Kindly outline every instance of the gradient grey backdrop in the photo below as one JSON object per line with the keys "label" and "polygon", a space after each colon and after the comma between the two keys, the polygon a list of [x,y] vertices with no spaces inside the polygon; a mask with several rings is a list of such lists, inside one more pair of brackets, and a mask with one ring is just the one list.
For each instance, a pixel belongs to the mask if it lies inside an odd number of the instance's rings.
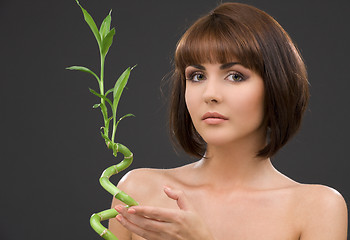
{"label": "gradient grey backdrop", "polygon": [[[112,153],[107,150],[99,134],[102,118],[100,111],[91,108],[99,100],[89,92],[88,87],[97,89],[96,81],[87,74],[64,70],[69,65],[84,65],[98,72],[99,61],[96,42],[74,0],[56,1],[33,0],[29,1],[0,1],[0,48],[1,68],[0,75],[1,121],[0,214],[0,239],[8,240],[19,239],[101,239],[89,227],[90,214],[110,207],[111,196],[99,186],[98,179],[103,169],[115,163]],[[254,5],[266,11],[278,20],[298,45],[307,64],[311,86],[311,101],[300,132],[273,160],[275,167],[292,178],[303,183],[321,183],[338,189],[349,203],[350,197],[349,156],[350,114],[349,41],[350,8],[348,0],[316,1],[247,0],[242,2]],[[81,4],[91,13],[98,25],[112,8],[112,25],[116,27],[116,38],[107,58],[106,70],[107,88],[111,87],[118,76],[126,67],[138,64],[121,99],[119,114],[134,113],[137,117],[124,120],[119,126],[117,139],[134,151],[135,159],[131,169],[142,167],[168,168],[191,162],[185,154],[175,155],[167,134],[167,104],[160,94],[161,79],[172,70],[171,61],[177,40],[193,21],[217,5],[218,0],[143,1],[81,0]],[[113,178],[116,183],[124,173]]]}

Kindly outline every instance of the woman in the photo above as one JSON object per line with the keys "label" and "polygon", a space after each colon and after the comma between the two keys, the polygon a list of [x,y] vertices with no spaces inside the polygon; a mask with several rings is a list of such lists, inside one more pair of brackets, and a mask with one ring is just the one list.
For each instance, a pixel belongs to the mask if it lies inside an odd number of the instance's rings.
{"label": "woman", "polygon": [[179,41],[175,54],[175,70],[174,74],[170,116],[171,132],[185,151],[201,159],[197,162],[178,168],[165,170],[147,169],[140,169],[129,172],[120,182],[118,187],[129,194],[141,204],[136,207],[126,208],[115,199],[112,204],[120,214],[117,218],[110,221],[110,229],[120,239],[174,239],[225,240],[230,239],[289,240],[345,240],[347,233],[347,211],[345,201],[339,193],[325,186],[300,184],[279,173],[272,165],[270,159],[298,130],[309,96],[306,70],[301,57],[288,35],[274,19],[262,11],[248,5],[236,3],[223,3],[206,16],[201,18],[190,27]]}

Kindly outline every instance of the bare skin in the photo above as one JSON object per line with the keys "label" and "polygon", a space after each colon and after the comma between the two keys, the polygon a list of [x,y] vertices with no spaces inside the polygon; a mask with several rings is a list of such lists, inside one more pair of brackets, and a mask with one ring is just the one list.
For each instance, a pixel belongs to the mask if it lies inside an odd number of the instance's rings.
{"label": "bare skin", "polygon": [[[300,184],[279,173],[272,165],[270,159],[257,158],[254,154],[266,144],[266,128],[264,112],[264,85],[261,77],[233,60],[234,64],[206,64],[190,66],[186,69],[186,104],[197,131],[207,143],[206,157],[197,162],[178,168],[165,170],[147,169],[140,169],[129,172],[120,182],[118,187],[132,196],[141,205],[127,209],[121,203],[114,199],[112,205],[121,213],[116,219],[110,220],[110,230],[121,240],[135,240],[146,239],[150,240],[167,239],[206,240],[325,240],[347,240],[347,208],[344,200],[338,192],[325,186]],[[215,112],[224,115],[223,119],[204,119],[207,113]]]}
{"label": "bare skin", "polygon": [[[300,240],[322,239],[329,240],[346,240],[347,215],[346,206],[342,196],[334,190],[324,186],[316,185],[305,185],[297,183],[282,175],[271,167],[271,178],[275,179],[270,184],[266,182],[264,187],[256,188],[252,186],[246,186],[230,184],[216,186],[201,178],[197,170],[200,162],[175,169],[167,170],[145,169],[134,170],[126,175],[120,183],[119,187],[132,195],[143,206],[153,206],[159,208],[174,209],[179,210],[179,205],[164,193],[164,185],[176,189],[181,189],[188,201],[192,204],[193,210],[202,219],[211,235],[209,239],[223,240],[227,239],[268,240]],[[127,230],[114,218],[110,223],[110,229],[121,240],[134,240],[145,239]],[[121,204],[118,200],[113,200],[112,207]]]}

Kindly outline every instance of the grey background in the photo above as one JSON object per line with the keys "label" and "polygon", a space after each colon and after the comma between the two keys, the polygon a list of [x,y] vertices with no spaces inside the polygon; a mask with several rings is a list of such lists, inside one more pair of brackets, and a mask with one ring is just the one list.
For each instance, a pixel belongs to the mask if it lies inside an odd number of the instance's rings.
{"label": "grey background", "polygon": [[[97,44],[74,1],[46,1],[42,0],[22,1],[1,1],[0,6],[0,75],[1,165],[0,170],[1,198],[0,239],[101,239],[89,226],[89,216],[94,213],[110,207],[111,196],[99,186],[98,179],[103,169],[116,162],[99,134],[102,118],[100,111],[91,108],[99,100],[88,91],[88,87],[97,89],[96,81],[87,74],[64,70],[69,65],[82,65],[98,71],[99,67]],[[275,167],[295,180],[305,183],[320,183],[338,189],[349,203],[350,198],[349,155],[350,114],[349,77],[349,41],[350,6],[347,0],[317,1],[246,0],[242,2],[254,5],[275,17],[291,36],[300,49],[307,64],[311,86],[311,101],[300,132],[273,160]],[[216,6],[219,1],[213,0],[149,1],[81,0],[81,4],[91,13],[98,25],[112,8],[112,26],[116,26],[116,39],[107,57],[106,68],[106,85],[108,90],[126,67],[139,64],[134,70],[120,103],[119,114],[133,113],[138,117],[122,120],[117,133],[117,140],[127,146],[134,152],[135,160],[130,169],[144,167],[169,168],[188,163],[194,160],[183,154],[174,152],[167,133],[167,117],[166,86],[164,99],[160,91],[161,81],[172,69],[171,61],[177,40],[193,21]],[[116,183],[123,174],[111,178]]]}

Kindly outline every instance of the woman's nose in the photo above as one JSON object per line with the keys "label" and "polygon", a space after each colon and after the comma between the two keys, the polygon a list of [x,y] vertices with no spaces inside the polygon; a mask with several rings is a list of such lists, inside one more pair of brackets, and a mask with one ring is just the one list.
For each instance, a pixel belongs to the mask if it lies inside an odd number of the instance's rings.
{"label": "woman's nose", "polygon": [[220,87],[218,81],[217,81],[214,79],[207,79],[204,90],[203,97],[205,102],[208,103],[218,103],[222,101],[222,97]]}

